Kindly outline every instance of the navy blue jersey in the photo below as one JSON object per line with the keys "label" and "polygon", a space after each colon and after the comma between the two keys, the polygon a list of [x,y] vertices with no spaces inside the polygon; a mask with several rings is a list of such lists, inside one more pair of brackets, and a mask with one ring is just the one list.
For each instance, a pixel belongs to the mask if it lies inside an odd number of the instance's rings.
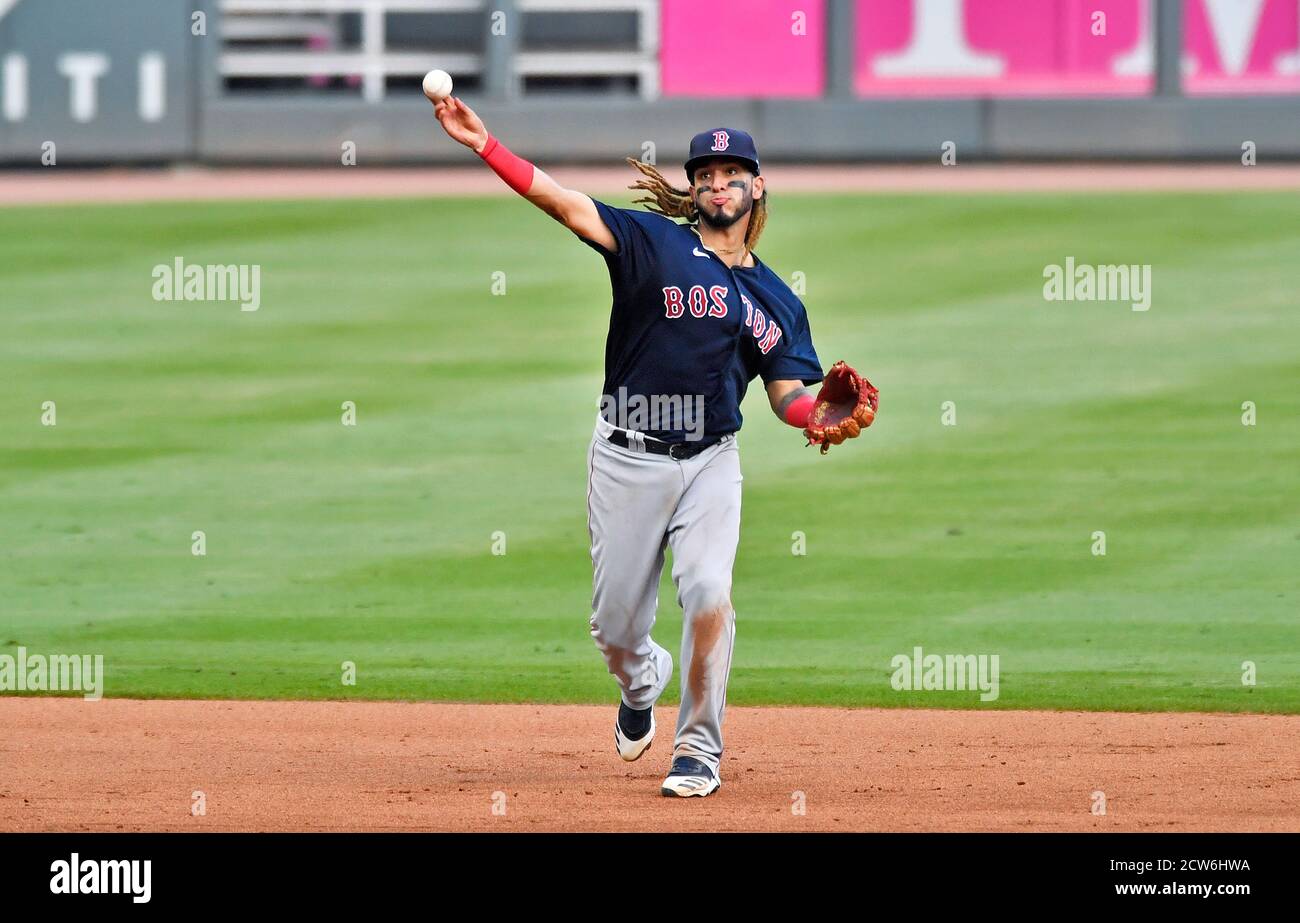
{"label": "navy blue jersey", "polygon": [[[605,415],[610,422],[669,442],[715,440],[741,429],[740,404],[752,379],[760,375],[764,381],[800,380],[809,385],[822,381],[823,373],[814,349],[804,305],[775,273],[754,255],[754,268],[730,267],[703,246],[696,229],[651,212],[612,207],[593,199],[598,212],[618,244],[618,253],[610,253],[593,240],[577,235],[606,259],[614,296],[606,345],[603,414],[608,406],[621,416]],[[643,415],[635,412],[647,404],[651,405]]]}

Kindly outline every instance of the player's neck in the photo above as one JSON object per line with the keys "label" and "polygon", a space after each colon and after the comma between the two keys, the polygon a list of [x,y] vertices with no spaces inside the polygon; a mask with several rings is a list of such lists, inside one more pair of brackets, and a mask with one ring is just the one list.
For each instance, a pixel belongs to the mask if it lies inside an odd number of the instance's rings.
{"label": "player's neck", "polygon": [[751,255],[745,245],[745,241],[750,218],[748,214],[743,220],[721,229],[711,227],[705,221],[700,221],[697,227],[697,231],[703,243],[724,262],[731,266],[753,267],[754,263]]}

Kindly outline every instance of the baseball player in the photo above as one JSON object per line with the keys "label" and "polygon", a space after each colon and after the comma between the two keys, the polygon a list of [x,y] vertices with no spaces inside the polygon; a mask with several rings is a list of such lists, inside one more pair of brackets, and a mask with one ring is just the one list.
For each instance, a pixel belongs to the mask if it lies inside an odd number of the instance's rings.
{"label": "baseball player", "polygon": [[[826,448],[870,424],[863,411],[843,413],[822,402],[831,379],[816,398],[806,386],[824,381],[803,304],[754,251],[768,214],[765,181],[752,137],[742,131],[719,127],[692,138],[685,170],[691,188],[675,189],[655,168],[628,158],[643,176],[631,187],[646,192],[649,211],[615,208],[566,187],[508,150],[458,97],[435,101],[435,114],[449,136],[475,151],[511,188],[558,221],[604,258],[614,292],[606,347],[604,392],[588,454],[588,518],[595,578],[590,633],[622,691],[614,739],[621,758],[636,761],[649,747],[656,733],[653,707],[672,676],[673,656],[651,638],[666,548],[673,550],[672,576],[685,617],[680,651],[681,699],[671,768],[660,789],[665,796],[706,796],[720,789],[723,714],[735,634],[731,575],[739,538],[742,481],[736,435],[742,423],[739,406],[752,379],[762,377],[773,413]],[[834,370],[841,390],[858,386],[839,375],[842,363]]]}

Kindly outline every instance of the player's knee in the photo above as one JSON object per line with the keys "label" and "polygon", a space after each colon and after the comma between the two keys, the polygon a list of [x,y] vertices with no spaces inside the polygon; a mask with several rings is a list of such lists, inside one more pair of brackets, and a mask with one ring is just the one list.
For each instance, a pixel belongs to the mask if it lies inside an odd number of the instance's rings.
{"label": "player's knee", "polygon": [[590,634],[599,649],[629,647],[635,640],[636,628],[634,624],[635,608],[628,606],[619,606],[606,603],[596,608],[590,617]]}
{"label": "player's knee", "polygon": [[682,605],[685,613],[688,618],[717,612],[722,609],[730,613],[731,607],[730,595],[731,591],[730,581],[722,578],[704,577],[682,587]]}

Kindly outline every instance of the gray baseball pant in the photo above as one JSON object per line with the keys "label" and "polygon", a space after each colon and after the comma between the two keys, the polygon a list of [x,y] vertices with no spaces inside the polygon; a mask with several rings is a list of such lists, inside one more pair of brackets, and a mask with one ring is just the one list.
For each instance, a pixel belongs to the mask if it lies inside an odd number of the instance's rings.
{"label": "gray baseball pant", "polygon": [[609,443],[606,435],[615,428],[599,417],[588,454],[588,515],[594,571],[591,635],[621,689],[623,703],[640,710],[653,705],[670,679],[667,651],[652,640],[665,548],[672,547],[672,576],[685,617],[679,662],[681,700],[673,756],[692,756],[718,771],[723,749],[722,728],[726,691],[735,634],[735,618],[731,600],[732,571],[739,538],[742,478],[734,433],[690,459],[679,460]]}

